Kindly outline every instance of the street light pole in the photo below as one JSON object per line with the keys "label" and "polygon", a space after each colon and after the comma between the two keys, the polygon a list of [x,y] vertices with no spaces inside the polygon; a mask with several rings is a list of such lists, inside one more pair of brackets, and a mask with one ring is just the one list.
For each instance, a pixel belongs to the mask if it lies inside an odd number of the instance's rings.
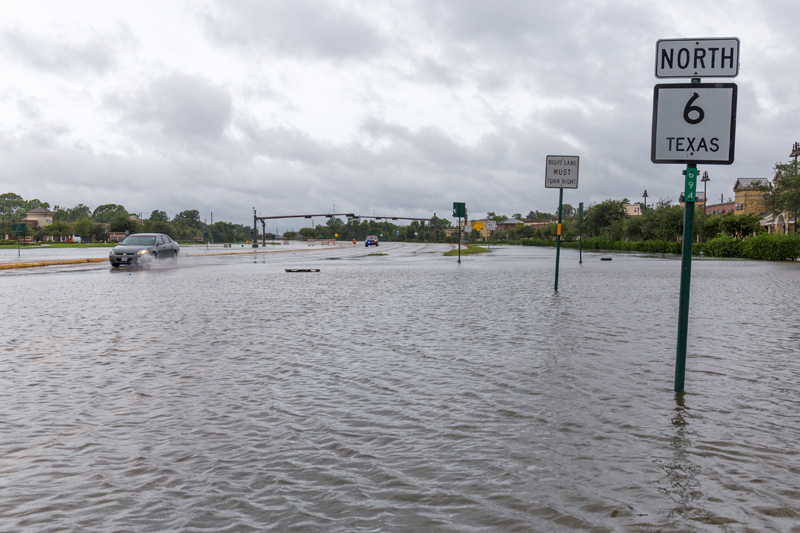
{"label": "street light pole", "polygon": [[[643,211],[646,210],[647,205],[646,204],[648,196],[646,189],[645,188],[643,195],[644,204]],[[641,213],[643,214],[645,213]]]}
{"label": "street light pole", "polygon": [[704,171],[701,181],[702,182],[704,183],[704,212],[707,206],[707,182],[711,180],[710,179],[707,171]]}

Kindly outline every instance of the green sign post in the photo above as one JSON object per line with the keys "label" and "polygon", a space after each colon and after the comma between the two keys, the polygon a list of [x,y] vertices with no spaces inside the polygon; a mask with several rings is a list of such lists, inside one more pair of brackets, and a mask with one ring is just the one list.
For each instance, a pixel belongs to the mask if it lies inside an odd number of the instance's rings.
{"label": "green sign post", "polygon": [[18,253],[18,257],[21,257],[20,250],[20,244],[19,239],[20,235],[26,234],[27,230],[27,225],[24,223],[20,223],[18,224],[11,224],[10,227],[11,231],[16,232],[17,234]]}
{"label": "green sign post", "polygon": [[[692,250],[698,170],[696,164],[732,164],[734,159],[735,133],[738,87],[731,83],[701,83],[700,77],[734,77],[738,75],[739,61],[739,38],[720,39],[679,39],[659,40],[656,45],[656,78],[691,78],[691,83],[658,84],[654,87],[651,161],[656,164],[669,163],[685,164],[684,215],[679,306],[674,391],[681,394],[684,390],[690,294]],[[719,61],[705,61],[715,55],[723,59]],[[694,58],[693,62],[682,59]]]}
{"label": "green sign post", "polygon": [[696,164],[688,164],[685,172],[684,213],[684,226],[683,231],[678,325],[678,337],[676,353],[676,362],[674,388],[675,392],[682,392],[684,388],[688,330],[688,321],[690,298],[691,270],[695,207],[698,170]]}
{"label": "green sign post", "polygon": [[466,217],[466,207],[464,202],[453,202],[453,216],[458,218],[459,237],[458,238],[458,263],[461,263],[460,255],[461,247],[461,218]]}

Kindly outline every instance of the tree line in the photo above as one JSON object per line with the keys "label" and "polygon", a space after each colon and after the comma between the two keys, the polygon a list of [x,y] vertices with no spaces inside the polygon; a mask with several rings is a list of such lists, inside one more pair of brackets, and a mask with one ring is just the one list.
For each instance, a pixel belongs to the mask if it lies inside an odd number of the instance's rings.
{"label": "tree line", "polygon": [[[103,204],[93,210],[82,203],[70,208],[55,205],[51,210],[50,204],[37,199],[27,200],[14,193],[0,194],[0,235],[10,234],[10,225],[23,219],[30,210],[39,207],[53,211],[53,223],[46,226],[28,228],[25,233],[40,241],[50,236],[56,240],[73,236],[100,241],[108,241],[108,232],[126,232],[131,233],[150,232],[167,234],[176,241],[189,242],[199,237],[216,242],[243,242],[253,239],[253,227],[221,221],[207,225],[200,219],[199,210],[184,210],[170,218],[164,210],[154,210],[148,218],[138,221],[139,216],[118,204]],[[302,228],[298,232],[288,231],[282,236],[288,239],[316,239],[363,240],[369,235],[377,235],[383,241],[409,241],[430,242],[434,241],[434,226],[429,222],[415,220],[403,226],[389,222],[364,219],[349,219],[345,221],[337,217],[331,217],[324,225],[319,224],[312,228]],[[443,230],[452,227],[451,221],[439,217],[436,230]],[[275,234],[267,233],[256,238],[275,239]],[[436,239],[443,242],[446,238],[442,231]],[[453,243],[458,238],[452,237]]]}
{"label": "tree line", "polygon": [[[288,239],[315,239],[364,240],[369,235],[375,235],[379,237],[379,241],[424,242],[439,242],[457,242],[457,236],[447,237],[444,231],[453,227],[450,220],[443,218],[437,218],[435,229],[432,222],[415,220],[407,225],[398,225],[388,221],[355,218],[344,220],[337,217],[330,217],[325,224],[318,224],[310,228],[303,228],[296,232],[285,232],[284,237]],[[437,234],[434,238],[435,230]]]}
{"label": "tree line", "polygon": [[137,214],[129,212],[124,206],[117,204],[103,204],[93,210],[81,203],[71,208],[67,208],[56,205],[51,209],[50,204],[37,199],[27,200],[14,193],[0,194],[0,235],[11,234],[10,225],[24,219],[28,211],[38,207],[53,211],[53,221],[50,225],[27,228],[26,234],[40,240],[51,237],[57,240],[74,236],[97,241],[108,241],[108,232],[122,232],[135,233],[146,232],[165,233],[175,240],[186,242],[205,235],[212,236],[216,242],[241,242],[252,238],[252,227],[221,221],[216,222],[212,225],[206,225],[200,218],[198,210],[185,210],[176,214],[171,218],[163,210],[154,210],[147,219],[139,221]]}
{"label": "tree line", "polygon": [[[208,227],[201,221],[197,210],[186,210],[169,217],[164,211],[154,210],[148,218],[139,222],[120,204],[103,204],[92,210],[83,203],[71,208],[53,206],[53,224],[29,231],[35,238],[72,236],[92,237],[96,240],[106,240],[106,231],[121,232],[153,232],[166,233],[176,240],[189,241],[205,234],[217,242],[240,242],[253,239],[253,229],[248,226],[219,221]],[[639,203],[641,215],[629,216],[626,210],[629,200],[605,199],[586,208],[582,222],[583,237],[613,242],[641,242],[648,241],[679,242],[683,233],[683,207],[662,199],[649,206]],[[381,240],[432,242],[434,238],[434,226],[428,221],[414,221],[407,225],[398,225],[391,222],[366,219],[341,219],[333,216],[326,223],[283,234],[288,239],[305,239],[314,238],[348,240],[363,240],[368,235],[378,235]],[[742,214],[706,215],[704,207],[695,207],[694,241],[705,242],[722,236],[738,240],[765,232],[757,214]],[[800,164],[796,161],[775,164],[775,181],[763,189],[767,207],[774,213],[785,212],[796,220],[800,215]],[[525,216],[515,212],[511,218],[550,221],[538,226],[519,224],[507,230],[494,232],[490,240],[498,242],[519,242],[523,240],[554,241],[557,233],[557,212],[531,211]],[[26,200],[14,193],[0,194],[0,213],[2,217],[2,234],[8,234],[10,224],[25,217],[27,211],[36,207],[50,209],[50,205],[37,199]],[[569,204],[562,204],[562,241],[569,242],[578,238],[579,230],[578,209]],[[457,235],[446,236],[444,230],[454,228],[453,223],[445,218],[438,218],[436,226],[438,242],[456,242]],[[508,219],[505,215],[490,211],[486,219],[502,222]],[[474,229],[468,239],[475,241],[483,239]],[[267,239],[276,237],[267,232]]]}
{"label": "tree line", "polygon": [[[626,205],[630,205],[629,199],[625,198],[620,200],[608,199],[587,208],[581,223],[577,210],[566,204],[562,214],[562,241],[576,240],[579,235],[579,225],[585,238],[597,237],[611,241],[646,241],[650,240],[671,241],[680,241],[683,233],[683,206],[671,203],[667,200],[660,200],[653,205],[645,206],[639,202],[641,215],[632,216],[627,213]],[[739,238],[764,231],[760,223],[760,216],[751,214],[737,215],[730,213],[719,215],[707,215],[702,205],[696,206],[694,232],[696,240],[704,241],[723,234]],[[514,228],[496,234],[495,239],[503,241],[518,241],[523,239],[546,240],[555,240],[557,229],[557,215],[553,214],[548,217],[539,218],[552,221],[545,225],[537,227],[519,224]]]}

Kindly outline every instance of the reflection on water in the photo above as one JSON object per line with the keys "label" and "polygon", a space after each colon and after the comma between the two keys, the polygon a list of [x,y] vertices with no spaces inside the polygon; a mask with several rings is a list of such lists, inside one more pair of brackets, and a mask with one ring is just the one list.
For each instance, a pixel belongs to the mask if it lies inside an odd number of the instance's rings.
{"label": "reflection on water", "polygon": [[672,460],[662,465],[666,473],[669,486],[658,490],[673,500],[674,506],[668,516],[698,518],[697,507],[702,501],[702,493],[699,479],[701,474],[699,465],[692,460],[693,451],[691,438],[692,432],[689,423],[692,415],[685,405],[685,393],[676,393],[675,401],[676,405],[671,421],[674,428],[674,434],[669,441],[673,454]]}
{"label": "reflection on water", "polygon": [[[792,320],[763,321],[765,308],[792,311],[797,287],[798,265],[700,261],[694,265],[685,397],[672,392],[680,262],[615,255],[613,263],[564,251],[558,293],[553,292],[554,250],[500,248],[487,257],[444,258],[436,246],[384,243],[381,256],[366,256],[362,247],[259,255],[182,258],[177,267],[111,273],[108,268],[36,276],[0,275],[0,291],[17,303],[4,317],[4,341],[0,353],[0,523],[9,530],[212,530],[216,531],[311,530],[507,530],[511,531],[590,530],[790,530],[798,524],[800,464],[798,328]],[[320,268],[319,273],[286,273],[287,268]]]}

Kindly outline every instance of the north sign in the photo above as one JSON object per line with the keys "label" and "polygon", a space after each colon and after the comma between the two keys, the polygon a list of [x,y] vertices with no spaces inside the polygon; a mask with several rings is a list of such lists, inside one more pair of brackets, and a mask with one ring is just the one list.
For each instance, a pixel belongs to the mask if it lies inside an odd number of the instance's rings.
{"label": "north sign", "polygon": [[701,39],[667,39],[657,41],[655,73],[657,78],[679,78],[734,77],[738,76],[739,60],[739,38],[703,38]]}
{"label": "north sign", "polygon": [[737,85],[730,83],[711,83],[709,84],[659,84],[654,87],[654,97],[651,148],[651,159],[653,163],[715,164],[733,164],[734,155],[737,96]]}
{"label": "north sign", "polygon": [[548,155],[546,158],[545,188],[565,188],[578,189],[579,156],[570,156]]}

